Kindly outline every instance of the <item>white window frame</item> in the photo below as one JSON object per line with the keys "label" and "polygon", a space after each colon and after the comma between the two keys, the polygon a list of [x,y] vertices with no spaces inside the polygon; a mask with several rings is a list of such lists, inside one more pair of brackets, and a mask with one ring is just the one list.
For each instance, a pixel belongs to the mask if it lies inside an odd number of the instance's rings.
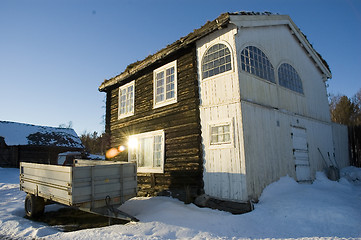
{"label": "white window frame", "polygon": [[[230,148],[234,147],[234,134],[233,119],[223,119],[225,120],[218,121],[214,121],[209,123],[208,126],[208,137],[209,139],[208,144],[210,149],[223,148]],[[229,131],[230,137],[229,141],[225,142],[220,142],[212,143],[212,128],[217,127],[226,126],[224,125],[228,125],[229,127]]]}
{"label": "white window frame", "polygon": [[[233,73],[234,71],[233,54],[233,50],[231,46],[228,42],[224,41],[219,41],[207,47],[203,53],[202,54],[202,58],[200,66],[200,78],[205,81],[209,79],[213,79],[213,78],[221,76],[226,74]],[[230,61],[231,69],[220,73],[214,74],[216,75],[209,76],[205,78],[203,76],[203,67],[205,55],[211,47],[216,46],[214,45],[221,44],[226,46],[230,52]]]}
{"label": "white window frame", "polygon": [[[153,71],[153,108],[157,108],[171,104],[172,104],[177,102],[177,60],[174,61],[169,63]],[[174,97],[167,99],[166,96],[166,70],[171,68],[174,67]],[[164,100],[157,102],[157,90],[158,86],[157,85],[157,74],[162,73],[160,72],[164,72],[164,78],[162,88],[163,86],[164,93],[163,91],[164,96]]]}
{"label": "white window frame", "polygon": [[[120,119],[134,115],[134,111],[135,107],[134,105],[135,95],[135,82],[134,80],[120,87],[119,86],[118,97],[118,119]],[[133,88],[133,98],[132,98],[130,103],[132,106],[132,110],[128,112],[126,112],[122,114],[121,111],[121,93],[125,88],[126,90],[126,97],[125,102],[126,100],[126,107],[124,108],[128,109],[127,102],[128,104],[128,88],[132,86]]]}
{"label": "white window frame", "polygon": [[[277,71],[277,73],[278,83],[281,87],[291,91],[297,94],[304,95],[303,81],[302,80],[298,72],[294,67],[293,65],[287,62],[283,62],[278,66]],[[295,78],[291,78],[293,80],[297,82],[290,81],[290,78],[288,78],[282,79],[284,81],[289,83],[289,85],[281,84],[280,70],[283,65],[289,66],[291,67],[287,69],[287,67],[286,66],[286,70],[290,70],[291,68],[291,71],[286,73],[286,75],[292,75],[296,76],[296,80]],[[300,86],[301,84],[300,89],[291,87],[298,84],[297,83],[299,80]],[[300,90],[302,91],[297,91]]]}
{"label": "white window frame", "polygon": [[[137,171],[141,173],[164,173],[164,159],[165,153],[164,155],[165,147],[165,137],[164,130],[157,130],[159,131],[155,131],[132,135],[129,138],[128,149],[129,147],[128,154],[128,161],[130,162],[134,161],[137,163],[138,167],[137,166]],[[152,157],[154,164],[154,141],[155,137],[159,137],[160,136],[161,137],[160,150],[161,153],[160,158],[160,167],[143,167],[139,166],[140,152],[141,151],[138,151],[140,146],[139,141],[141,139],[149,138],[153,138],[152,141],[153,148],[152,148],[150,153],[149,153]]]}
{"label": "white window frame", "polygon": [[[252,44],[247,44],[249,45],[244,46],[241,51],[240,54],[240,69],[241,71],[251,75],[268,82],[269,83],[276,84],[276,70],[273,65],[270,58],[262,48],[256,45]],[[259,50],[260,51],[261,57],[257,52],[257,55],[253,50],[252,52],[252,56],[254,57],[249,56],[245,56],[243,53],[246,48],[249,52],[251,48],[255,48]],[[267,60],[264,65],[262,60]],[[257,56],[257,62],[255,59],[255,53]],[[242,61],[242,59],[246,59],[249,61]],[[261,72],[262,70],[262,74],[256,74]],[[260,60],[259,61],[260,57],[264,59]],[[244,67],[246,69],[243,69],[243,65]]]}

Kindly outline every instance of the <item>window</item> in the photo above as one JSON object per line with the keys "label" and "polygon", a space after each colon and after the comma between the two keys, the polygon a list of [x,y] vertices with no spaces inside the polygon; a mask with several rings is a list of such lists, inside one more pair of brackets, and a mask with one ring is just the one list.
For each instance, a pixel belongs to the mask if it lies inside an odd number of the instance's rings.
{"label": "window", "polygon": [[119,94],[118,113],[118,119],[134,115],[134,81],[120,87],[119,90]]}
{"label": "window", "polygon": [[232,69],[231,62],[231,53],[229,49],[226,45],[222,44],[215,44],[206,51],[203,58],[202,65],[202,78],[204,79],[224,72],[228,71]]}
{"label": "window", "polygon": [[128,157],[129,161],[137,161],[138,171],[139,172],[163,173],[164,159],[164,130],[159,130],[161,131],[156,131],[139,134],[130,136],[128,144],[129,149],[128,153],[129,155]]}
{"label": "window", "polygon": [[154,71],[154,108],[160,107],[166,105],[177,102],[177,69],[176,64],[178,62],[174,61],[160,68],[159,68]]}
{"label": "window", "polygon": [[210,143],[211,145],[230,144],[232,143],[231,124],[229,123],[221,123],[223,124],[218,124],[210,125]]}
{"label": "window", "polygon": [[258,48],[253,46],[249,46],[245,48],[244,48],[241,53],[241,66],[242,70],[248,72],[268,81],[275,83],[274,69],[272,65],[265,54]]}
{"label": "window", "polygon": [[278,69],[278,73],[279,83],[280,85],[296,92],[303,94],[303,88],[301,79],[298,74],[296,70],[289,64],[285,63],[282,63]]}

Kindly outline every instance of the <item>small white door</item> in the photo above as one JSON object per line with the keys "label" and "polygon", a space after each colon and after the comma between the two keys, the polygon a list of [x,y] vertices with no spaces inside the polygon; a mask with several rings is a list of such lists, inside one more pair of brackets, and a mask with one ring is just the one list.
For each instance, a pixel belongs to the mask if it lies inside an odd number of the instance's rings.
{"label": "small white door", "polygon": [[302,128],[294,127],[292,127],[291,138],[292,138],[293,148],[293,156],[295,163],[295,168],[297,181],[301,182],[310,181],[311,181],[311,175],[308,150],[307,136],[306,129]]}

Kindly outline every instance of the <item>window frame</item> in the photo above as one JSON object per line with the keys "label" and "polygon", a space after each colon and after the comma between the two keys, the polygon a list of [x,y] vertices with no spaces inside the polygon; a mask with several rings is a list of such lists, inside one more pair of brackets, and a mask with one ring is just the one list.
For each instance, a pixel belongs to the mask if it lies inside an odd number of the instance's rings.
{"label": "window frame", "polygon": [[[232,118],[230,119],[226,119],[219,121],[213,121],[208,124],[208,145],[210,149],[229,148],[233,148],[234,146],[234,127],[233,120]],[[217,127],[226,126],[228,125],[229,127],[229,141],[225,142],[220,142],[212,143],[212,128]]]}
{"label": "window frame", "polygon": [[[177,60],[175,60],[171,62],[158,68],[153,71],[153,109],[157,108],[178,102],[177,101]],[[166,94],[167,96],[167,89],[166,91],[167,86],[166,77],[167,77],[166,72],[166,70],[171,68],[174,67],[174,78],[173,82],[174,86],[173,92],[174,90],[174,97],[167,99]],[[157,102],[157,87],[158,89],[157,80],[157,74],[162,73],[160,72],[164,72],[163,87],[164,100]]]}
{"label": "window frame", "polygon": [[[275,68],[267,54],[259,47],[253,44],[248,44],[244,46],[240,52],[240,57],[239,55],[240,63],[240,71],[244,72],[251,75],[263,80],[269,83],[277,84],[276,81],[276,73]],[[260,61],[257,61],[257,63],[253,61],[254,66],[253,67],[251,62],[250,60],[250,66],[245,64],[245,62],[241,60],[246,57],[243,55],[243,51],[247,48],[249,48],[250,47],[257,48],[265,57],[269,63],[272,68],[273,76],[273,81],[267,78],[257,75],[257,73],[256,64],[258,67],[260,62],[263,64],[261,65],[267,65],[267,62]],[[255,69],[255,73],[252,73],[252,71],[247,71],[247,67],[251,68],[254,67]],[[262,76],[269,75],[264,73]],[[243,65],[245,65],[245,69],[243,69]],[[260,71],[261,70],[259,67],[258,71]],[[251,56],[247,57],[250,58],[250,57]],[[254,54],[253,52],[252,55]],[[264,72],[263,69],[262,70]]]}
{"label": "window frame", "polygon": [[[234,68],[233,53],[232,48],[228,42],[224,41],[220,41],[213,44],[206,48],[206,49],[202,54],[202,56],[200,66],[200,79],[205,80],[211,79],[215,77],[218,77],[225,74],[230,74],[228,73],[234,72]],[[231,69],[227,70],[211,76],[208,76],[204,78],[203,73],[203,65],[206,53],[213,47],[218,44],[221,44],[226,46],[228,49],[230,53],[230,63]]]}
{"label": "window frame", "polygon": [[[136,161],[137,165],[137,171],[140,173],[164,173],[165,153],[165,135],[164,130],[156,130],[158,131],[154,131],[137,134],[129,136],[128,140],[130,141],[134,141],[134,138],[136,143],[136,148],[129,146],[131,144],[128,144],[128,162]],[[155,166],[149,167],[150,166],[144,167],[140,167],[139,164],[139,159],[140,154],[139,147],[139,139],[152,138],[153,138],[152,143],[153,146],[151,156],[152,154],[152,160],[154,165],[154,154],[155,150],[154,147],[154,143],[155,137],[159,137],[160,136],[161,137],[160,148],[160,154],[161,152],[160,161],[160,167],[153,167]]]}
{"label": "window frame", "polygon": [[[118,92],[118,120],[121,119],[134,115],[134,111],[135,107],[134,103],[135,101],[135,80],[132,81],[119,87]],[[131,111],[121,114],[121,94],[122,90],[126,89],[127,91],[126,96],[126,100],[125,98],[126,103],[125,107],[127,110],[128,96],[128,89],[131,85],[133,88],[133,98],[131,99],[132,109]]]}
{"label": "window frame", "polygon": [[[277,73],[278,85],[281,87],[293,92],[294,93],[301,94],[299,95],[304,95],[304,92],[303,83],[302,79],[300,75],[293,65],[288,62],[281,62],[278,67],[277,69]],[[302,92],[300,92],[289,87],[281,84],[281,81],[279,72],[282,65],[287,65],[291,66],[297,75],[301,84],[301,88]],[[289,79],[286,80],[289,81]]]}

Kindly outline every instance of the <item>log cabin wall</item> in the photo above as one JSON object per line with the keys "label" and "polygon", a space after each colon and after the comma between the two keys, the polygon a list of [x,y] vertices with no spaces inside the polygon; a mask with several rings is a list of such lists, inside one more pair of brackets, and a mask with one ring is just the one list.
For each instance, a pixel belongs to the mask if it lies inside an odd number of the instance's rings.
{"label": "log cabin wall", "polygon": [[25,162],[36,163],[57,165],[57,160],[59,152],[60,153],[71,151],[81,151],[84,149],[78,148],[61,147],[51,146],[46,146],[24,145],[19,145],[17,146],[7,146],[0,149],[0,167],[13,167],[18,168],[21,162]]}
{"label": "log cabin wall", "polygon": [[[164,169],[164,173],[138,173],[138,196],[148,196],[161,195],[165,193],[179,198],[184,201],[190,201],[185,198],[201,193],[199,192],[203,189],[202,172],[201,142],[200,131],[199,102],[199,92],[197,80],[196,57],[195,47],[193,43],[190,47],[181,50],[161,61],[156,63],[140,72],[111,89],[107,91],[106,128],[111,137],[110,143],[111,147],[118,147],[127,143],[128,136],[136,134],[159,130],[164,130],[165,136]],[[177,59],[177,102],[172,104],[157,108],[153,108],[153,70],[158,68]],[[135,90],[134,115],[122,119],[118,119],[118,98],[119,87],[135,79]],[[116,157],[117,160],[128,161],[127,150]]]}

